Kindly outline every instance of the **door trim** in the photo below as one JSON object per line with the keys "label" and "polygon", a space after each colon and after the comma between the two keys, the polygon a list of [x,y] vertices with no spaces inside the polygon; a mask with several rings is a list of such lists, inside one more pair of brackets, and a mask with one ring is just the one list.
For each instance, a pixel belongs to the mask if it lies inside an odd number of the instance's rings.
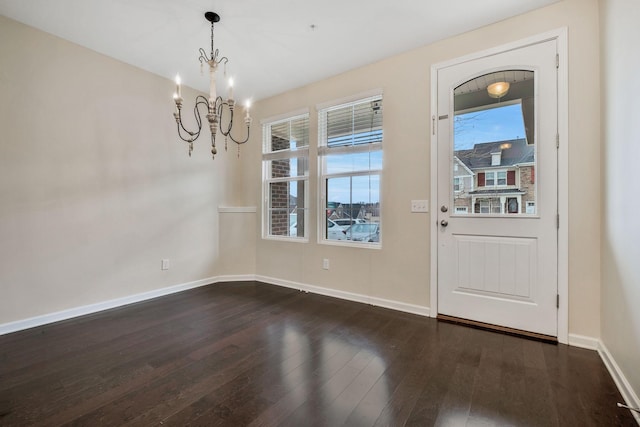
{"label": "door trim", "polygon": [[568,232],[568,143],[569,139],[568,122],[568,45],[567,28],[563,27],[555,30],[443,62],[431,65],[431,116],[428,120],[432,123],[431,136],[431,171],[430,175],[431,179],[430,228],[431,233],[430,244],[430,316],[435,318],[438,314],[437,259],[438,250],[437,231],[438,227],[437,220],[438,211],[437,202],[438,171],[437,164],[437,128],[438,124],[437,109],[438,82],[437,77],[440,69],[465,62],[517,49],[550,40],[556,40],[559,56],[559,64],[557,76],[558,116],[559,147],[558,154],[558,208],[559,218],[558,241],[558,288],[559,302],[557,323],[558,327],[558,342],[568,344],[569,329],[568,324],[568,243],[569,239]]}

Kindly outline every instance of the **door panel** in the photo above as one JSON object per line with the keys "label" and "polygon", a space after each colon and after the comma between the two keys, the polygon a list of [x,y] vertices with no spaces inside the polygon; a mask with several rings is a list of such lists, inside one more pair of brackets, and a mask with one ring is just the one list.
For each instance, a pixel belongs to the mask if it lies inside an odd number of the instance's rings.
{"label": "door panel", "polygon": [[[438,274],[438,313],[557,337],[557,149],[556,145],[557,117],[556,41],[548,41],[438,69],[438,185]],[[506,81],[507,90],[491,95],[486,88],[497,82],[502,87]]]}
{"label": "door panel", "polygon": [[455,277],[456,292],[498,297],[520,301],[530,300],[535,290],[535,273],[537,269],[537,239],[465,235],[454,235],[454,249],[456,265]]}

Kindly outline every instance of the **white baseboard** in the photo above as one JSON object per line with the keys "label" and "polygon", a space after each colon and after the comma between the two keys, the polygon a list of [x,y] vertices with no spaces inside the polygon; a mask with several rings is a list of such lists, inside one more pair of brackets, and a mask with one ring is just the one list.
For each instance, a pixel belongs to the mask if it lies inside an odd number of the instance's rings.
{"label": "white baseboard", "polygon": [[[635,408],[640,408],[640,399],[629,383],[624,374],[607,348],[603,342],[599,341],[599,344],[597,350],[614,381],[624,400],[626,405]],[[640,414],[634,411],[631,411],[637,423],[640,425]]]}
{"label": "white baseboard", "polygon": [[409,313],[428,317],[430,313],[429,307],[417,305],[358,294],[349,292],[316,286],[264,276],[256,276],[255,280],[274,285],[295,289],[306,292],[333,297],[345,300],[363,303]]}
{"label": "white baseboard", "polygon": [[[640,400],[630,385],[624,374],[607,348],[601,340],[591,337],[574,334],[569,334],[569,345],[586,349],[597,351],[615,383],[623,398],[626,405],[631,407],[640,408]],[[631,412],[640,426],[640,414],[631,411]]]}
{"label": "white baseboard", "polygon": [[341,291],[256,275],[227,275],[223,276],[217,276],[124,297],[93,304],[82,306],[11,322],[0,325],[0,335],[6,334],[90,314],[139,302],[203,286],[222,282],[249,281],[258,280],[267,283],[299,290],[382,307],[424,316],[429,316],[429,308],[421,306]]}
{"label": "white baseboard", "polygon": [[568,339],[568,345],[572,346],[592,350],[598,350],[600,342],[598,339],[591,337],[575,334],[569,334]]}
{"label": "white baseboard", "polygon": [[2,335],[52,323],[102,311],[127,305],[175,293],[222,281],[217,277],[211,277],[183,284],[176,285],[151,291],[114,299],[98,303],[82,306],[47,314],[2,324],[0,324],[0,335]]}
{"label": "white baseboard", "polygon": [[230,282],[251,281],[255,281],[257,276],[253,275],[224,275],[222,276],[216,276],[214,281],[211,283]]}

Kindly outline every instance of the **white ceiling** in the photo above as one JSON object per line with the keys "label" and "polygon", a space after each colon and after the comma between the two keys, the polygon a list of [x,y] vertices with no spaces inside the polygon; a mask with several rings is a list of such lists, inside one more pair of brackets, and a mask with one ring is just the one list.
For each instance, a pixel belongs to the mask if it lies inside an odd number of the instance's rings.
{"label": "white ceiling", "polygon": [[560,1],[555,0],[274,0],[14,0],[0,0],[0,13],[6,16],[146,70],[171,79],[179,72],[184,84],[206,92],[208,88],[208,76],[200,74],[198,48],[210,52],[210,26],[203,13],[209,10],[219,13],[221,20],[215,27],[215,46],[229,61],[227,72],[235,78],[234,97],[240,101],[249,98],[259,100],[424,45]]}

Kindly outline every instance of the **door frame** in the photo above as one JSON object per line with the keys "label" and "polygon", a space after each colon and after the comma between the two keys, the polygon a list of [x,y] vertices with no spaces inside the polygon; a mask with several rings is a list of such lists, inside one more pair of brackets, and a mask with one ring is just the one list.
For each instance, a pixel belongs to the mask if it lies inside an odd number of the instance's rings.
{"label": "door frame", "polygon": [[568,274],[568,181],[568,146],[569,140],[568,117],[568,66],[567,27],[554,30],[478,52],[431,65],[431,161],[431,176],[430,230],[431,234],[430,245],[430,317],[436,317],[438,313],[438,221],[437,198],[438,178],[437,155],[438,119],[437,115],[438,71],[443,68],[551,40],[556,40],[559,57],[557,79],[558,113],[558,134],[559,138],[558,159],[558,211],[559,217],[558,226],[558,288],[559,302],[557,323],[558,327],[558,342],[568,345],[568,309],[569,305]]}

